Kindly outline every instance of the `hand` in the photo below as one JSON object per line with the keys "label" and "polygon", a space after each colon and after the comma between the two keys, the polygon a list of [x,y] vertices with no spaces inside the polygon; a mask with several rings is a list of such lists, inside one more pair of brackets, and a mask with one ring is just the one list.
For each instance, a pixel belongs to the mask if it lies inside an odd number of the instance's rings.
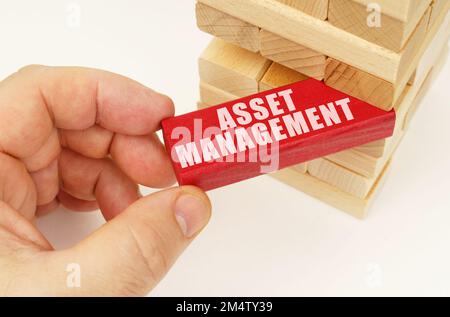
{"label": "hand", "polygon": [[[208,222],[211,208],[208,198],[202,191],[194,187],[184,187],[168,189],[143,198],[139,194],[137,184],[160,188],[172,184],[174,180],[171,164],[164,148],[155,134],[162,119],[173,115],[173,104],[169,98],[122,76],[94,69],[27,66],[0,83],[0,295],[73,295],[78,296],[101,295],[144,295],[158,283],[182,251]],[[69,249],[55,251],[34,224],[35,217],[54,210],[60,204],[72,210],[82,211],[100,209],[108,222],[80,243]],[[71,263],[79,264],[81,280],[80,287],[68,288],[66,267]]]}

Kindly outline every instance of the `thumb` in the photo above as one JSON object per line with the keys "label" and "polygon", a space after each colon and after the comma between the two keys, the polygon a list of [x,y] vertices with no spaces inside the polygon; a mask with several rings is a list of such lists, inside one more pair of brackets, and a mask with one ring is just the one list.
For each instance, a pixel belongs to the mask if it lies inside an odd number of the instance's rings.
{"label": "thumb", "polygon": [[[144,295],[154,287],[164,276],[177,258],[209,220],[211,211],[211,206],[208,198],[201,190],[195,187],[188,186],[165,190],[140,199],[128,207],[126,210],[76,246],[68,250],[48,252],[47,269],[50,274],[54,273],[61,278],[47,279],[45,283],[50,287],[49,293],[73,295]],[[77,264],[79,272],[79,285],[73,285],[68,279],[70,274],[65,271],[67,266]]]}

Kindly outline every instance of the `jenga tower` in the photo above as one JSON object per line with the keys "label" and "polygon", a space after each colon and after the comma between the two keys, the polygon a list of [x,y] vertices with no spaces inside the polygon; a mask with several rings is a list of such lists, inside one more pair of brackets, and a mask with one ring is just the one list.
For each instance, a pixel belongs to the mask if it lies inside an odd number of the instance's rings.
{"label": "jenga tower", "polygon": [[450,32],[449,0],[280,0],[198,0],[196,7],[197,23],[200,29],[215,36],[199,59],[200,85],[200,107],[208,107],[262,91],[313,77],[338,90],[385,110],[395,109],[396,115],[396,126],[392,137],[340,152],[277,172],[273,177],[312,196],[359,218],[365,217],[369,206],[380,187],[392,157],[408,127],[420,100],[439,68],[440,57],[445,56]]}

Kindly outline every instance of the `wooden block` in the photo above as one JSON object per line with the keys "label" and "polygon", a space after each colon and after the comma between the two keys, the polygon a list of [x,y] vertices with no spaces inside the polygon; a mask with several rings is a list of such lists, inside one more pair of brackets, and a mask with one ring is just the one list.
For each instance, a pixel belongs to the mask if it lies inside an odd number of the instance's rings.
{"label": "wooden block", "polygon": [[[162,120],[162,128],[166,147],[172,159],[174,170],[180,185],[195,185],[205,190],[213,189],[263,174],[262,166],[267,166],[268,160],[257,153],[264,147],[266,153],[271,152],[270,168],[265,173],[302,163],[326,155],[392,135],[395,122],[395,113],[383,111],[364,102],[337,91],[314,79],[309,79],[292,84],[180,116]],[[237,160],[240,153],[244,160]]]}
{"label": "wooden block", "polygon": [[199,67],[200,79],[204,82],[240,97],[250,95],[258,92],[258,84],[261,78],[271,63],[270,61],[256,53],[254,53],[216,38],[212,41],[199,58]]}
{"label": "wooden block", "polygon": [[[390,1],[393,2],[402,2],[407,5],[403,9],[407,11],[406,15],[399,19],[388,14],[389,10],[385,11],[385,6],[391,6],[388,2],[382,3],[375,1],[334,0],[330,0],[328,20],[335,26],[353,34],[370,42],[377,44],[395,52],[399,52],[405,45],[422,16],[430,5],[431,0],[426,0],[416,1],[414,9],[412,6],[414,1]],[[378,21],[379,25],[370,24]],[[397,12],[392,11],[393,14],[398,16]],[[378,16],[376,10],[380,10]],[[374,17],[373,21],[370,17]]]}
{"label": "wooden block", "polygon": [[306,173],[307,171],[307,162],[299,164],[298,164],[291,167],[294,170],[301,173]]}
{"label": "wooden block", "polygon": [[393,137],[387,139],[383,149],[383,156],[378,158],[351,149],[330,155],[325,158],[363,176],[371,178],[377,176],[383,168],[384,164],[391,156],[400,142],[404,134],[405,120],[410,109],[414,108],[415,100],[420,97],[419,93],[421,88],[425,89],[427,88],[422,86],[422,82],[416,81],[413,86],[408,86],[404,93],[400,103],[396,107],[396,122]]}
{"label": "wooden block", "polygon": [[416,71],[418,70],[414,71],[414,72],[410,78],[407,83],[409,85],[413,85],[416,79],[417,72]]}
{"label": "wooden block", "polygon": [[387,139],[383,139],[379,140],[362,145],[353,148],[354,150],[368,155],[373,157],[378,158],[384,155],[386,149],[387,143]]}
{"label": "wooden block", "polygon": [[302,11],[307,14],[322,20],[326,20],[328,13],[328,0],[277,0],[277,1],[285,4]]}
{"label": "wooden block", "polygon": [[439,15],[443,13],[443,12],[447,12],[449,9],[449,3],[450,1],[446,0],[433,0],[432,6],[432,10],[430,18],[429,27],[430,29],[438,19]]}
{"label": "wooden block", "polygon": [[212,35],[220,38],[229,43],[234,44],[254,52],[258,52],[260,48],[259,28],[255,26],[208,6],[201,3],[196,3],[196,11],[197,25],[199,29]]}
{"label": "wooden block", "polygon": [[375,199],[382,185],[390,165],[387,163],[385,170],[382,172],[369,193],[366,197],[362,199],[349,194],[310,175],[299,173],[290,168],[285,169],[269,175],[270,176],[286,184],[311,196],[323,202],[343,211],[348,213],[353,216],[362,219],[366,218],[369,207]]}
{"label": "wooden block", "polygon": [[360,198],[365,198],[370,191],[373,185],[376,181],[377,177],[368,178],[354,172],[328,160],[323,158],[320,158],[315,160],[309,161],[307,169],[309,174],[318,179],[336,187],[345,192]]}
{"label": "wooden block", "polygon": [[[446,19],[440,24],[434,25],[434,27],[439,26],[438,30],[430,42],[423,54],[421,59],[418,64],[416,71],[416,75],[413,82],[419,82],[419,85],[421,85],[425,79],[433,65],[438,60],[441,53],[446,46],[450,35],[450,14],[447,13]],[[450,4],[450,1],[447,2]]]}
{"label": "wooden block", "polygon": [[[264,75],[259,84],[260,86],[260,92],[289,84],[300,81],[310,78],[291,69],[277,63],[272,63],[272,64]],[[384,154],[386,145],[386,139],[381,139],[370,143],[361,145],[354,148],[354,150],[362,152],[375,157],[380,157]]]}
{"label": "wooden block", "polygon": [[423,99],[435,77],[437,76],[443,67],[448,58],[448,48],[449,47],[445,46],[438,61],[433,67],[424,81],[421,88],[412,105],[408,111],[404,120],[404,125],[403,129],[406,130],[409,128],[410,123],[421,103],[422,99]]}
{"label": "wooden block", "polygon": [[[227,92],[212,86],[204,83],[200,83],[200,87],[201,103],[198,108],[201,109],[212,106],[216,105],[232,100],[238,99],[238,97],[231,94]],[[306,173],[307,167],[307,162],[299,164],[291,167],[301,173]],[[270,68],[272,68],[272,65],[277,65],[273,63]],[[299,78],[303,78],[302,74]],[[294,71],[287,69],[292,72]],[[281,84],[276,87],[281,86]],[[299,73],[294,72],[295,74]],[[289,84],[285,83],[284,85]],[[307,79],[307,77],[304,78]]]}
{"label": "wooden block", "polygon": [[[410,54],[397,53],[365,40],[332,25],[328,22],[319,20],[291,7],[282,4],[273,0],[199,0],[199,1],[252,24],[328,56],[394,84],[397,90],[401,91],[408,81],[416,68],[421,55],[426,48],[433,31],[429,32],[424,40],[418,42],[423,44],[415,51]],[[446,16],[442,14],[437,18],[438,24]],[[409,42],[417,44],[416,41],[408,41],[407,46]],[[397,4],[391,4],[392,9]]]}
{"label": "wooden block", "polygon": [[269,59],[310,77],[320,80],[324,79],[325,73],[326,56],[322,54],[296,43],[283,38],[273,33],[264,30],[260,30],[261,54]]}
{"label": "wooden block", "polygon": [[431,1],[427,0],[401,0],[397,1],[389,0],[378,0],[374,2],[373,0],[354,0],[352,1],[365,6],[366,8],[368,4],[374,3],[379,4],[382,10],[382,13],[401,21],[407,21],[413,18],[417,20],[417,15],[423,14],[423,9],[422,7],[428,4],[429,5]]}
{"label": "wooden block", "polygon": [[[286,85],[303,80],[310,78],[293,70],[277,63],[272,63],[272,64],[267,71],[259,83],[260,87],[260,91],[267,90]],[[361,145],[354,148],[354,150],[364,153],[374,157],[381,157],[385,151],[386,139],[376,140],[376,141]]]}
{"label": "wooden block", "polygon": [[[400,97],[409,79],[399,84],[392,83],[348,65],[330,57],[327,61],[325,76],[325,84],[354,96],[385,110],[391,109]],[[430,11],[429,9],[421,21],[416,30],[405,48],[402,52],[402,56],[410,60],[413,54],[417,52],[418,48],[425,37],[429,19]],[[412,74],[409,77],[411,78]]]}
{"label": "wooden block", "polygon": [[262,78],[259,84],[259,90],[260,92],[271,89],[290,84],[304,80],[309,79],[309,77],[304,75],[284,66],[277,63],[272,63]]}
{"label": "wooden block", "polygon": [[333,162],[365,177],[370,178],[376,177],[382,170],[386,163],[391,157],[397,147],[400,143],[404,135],[403,131],[400,131],[387,141],[385,153],[382,157],[378,158],[350,149],[346,151],[343,151],[324,157]]}
{"label": "wooden block", "polygon": [[210,105],[208,105],[200,101],[198,102],[197,103],[197,109],[204,109],[210,107]]}
{"label": "wooden block", "polygon": [[394,102],[394,97],[395,89],[393,84],[377,77],[341,62],[332,58],[328,58],[327,61],[325,75],[325,83],[334,88],[345,92],[383,109],[390,109]]}
{"label": "wooden block", "polygon": [[220,104],[229,101],[234,100],[239,98],[239,97],[228,92],[218,88],[206,83],[201,82],[200,85],[200,101],[206,105],[212,106]]}

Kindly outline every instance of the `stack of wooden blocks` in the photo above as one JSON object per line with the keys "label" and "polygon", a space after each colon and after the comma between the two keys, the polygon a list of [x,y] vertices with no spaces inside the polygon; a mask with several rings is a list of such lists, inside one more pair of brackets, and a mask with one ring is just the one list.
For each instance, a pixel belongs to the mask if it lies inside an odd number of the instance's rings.
{"label": "stack of wooden blocks", "polygon": [[211,34],[215,37],[199,58],[200,86],[200,107],[208,107],[245,96],[312,77],[324,81],[325,84],[385,110],[395,109],[397,117],[395,131],[392,137],[340,152],[283,170],[271,175],[277,179],[359,218],[365,217],[368,208],[380,186],[394,152],[399,144],[424,93],[447,53],[447,43],[450,31],[450,0],[198,0],[196,7],[197,24],[200,29]]}

